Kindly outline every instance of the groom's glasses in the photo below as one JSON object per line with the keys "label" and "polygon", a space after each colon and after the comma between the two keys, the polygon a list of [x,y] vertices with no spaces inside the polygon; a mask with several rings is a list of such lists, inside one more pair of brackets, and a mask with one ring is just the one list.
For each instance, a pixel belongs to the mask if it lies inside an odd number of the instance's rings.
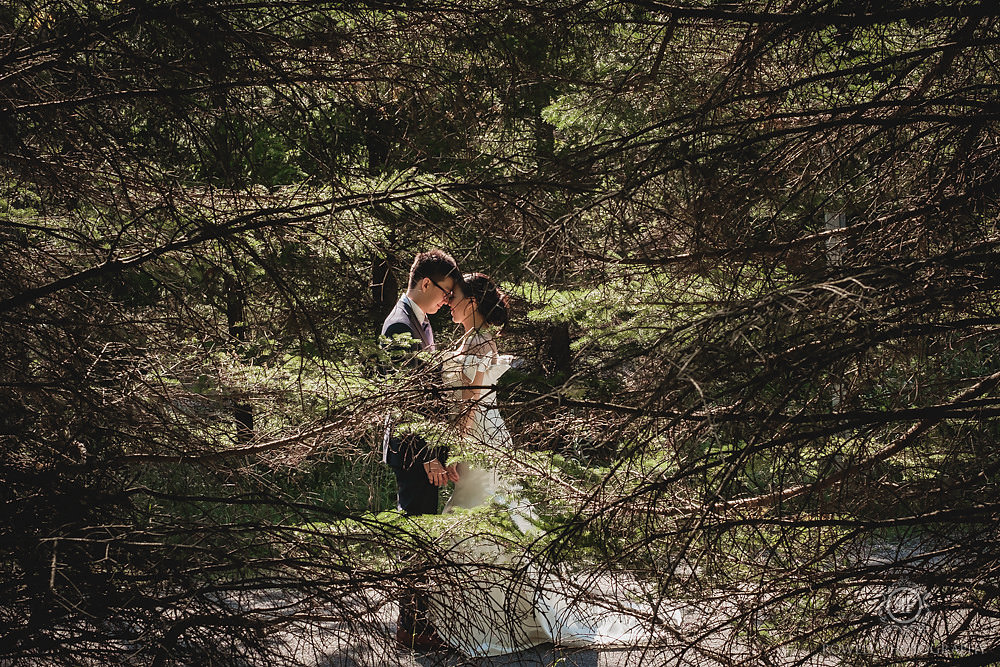
{"label": "groom's glasses", "polygon": [[454,290],[446,290],[442,287],[432,278],[428,277],[428,278],[432,283],[435,286],[443,292],[448,303],[452,303],[451,302],[454,296]]}

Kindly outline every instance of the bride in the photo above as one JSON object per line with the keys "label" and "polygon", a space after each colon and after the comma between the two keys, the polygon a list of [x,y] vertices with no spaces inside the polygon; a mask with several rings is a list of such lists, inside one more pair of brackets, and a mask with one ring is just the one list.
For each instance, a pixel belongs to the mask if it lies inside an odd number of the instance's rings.
{"label": "bride", "polygon": [[[495,385],[498,379],[510,368],[511,356],[500,355],[490,328],[503,326],[507,321],[507,299],[486,275],[477,273],[464,276],[464,284],[457,285],[449,303],[453,321],[462,326],[464,331],[455,348],[446,358],[442,365],[445,386],[453,388],[455,427],[461,439],[492,457],[500,456],[512,450],[512,442],[496,403]],[[444,510],[445,514],[456,508],[473,508],[481,505],[497,493],[499,481],[495,469],[488,470],[478,469],[463,463],[458,466],[461,475]]]}
{"label": "bride", "polygon": [[[523,650],[547,641],[570,647],[641,643],[650,641],[649,610],[617,599],[613,600],[573,585],[554,568],[543,569],[530,553],[522,553],[485,531],[456,539],[430,596],[430,613],[437,632],[452,647],[470,656],[491,656]],[[456,430],[468,449],[493,462],[513,452],[513,444],[497,405],[495,387],[498,379],[511,367],[511,356],[500,355],[491,328],[505,325],[508,317],[508,300],[488,276],[478,273],[464,276],[464,284],[456,285],[450,303],[453,320],[465,329],[455,348],[446,356],[442,366],[445,385],[453,391]],[[462,532],[458,518],[462,509],[485,508],[493,519],[501,512],[529,542],[541,535],[536,515],[519,486],[505,481],[493,467],[475,467],[459,463],[460,477],[443,512],[457,517],[454,534]]]}

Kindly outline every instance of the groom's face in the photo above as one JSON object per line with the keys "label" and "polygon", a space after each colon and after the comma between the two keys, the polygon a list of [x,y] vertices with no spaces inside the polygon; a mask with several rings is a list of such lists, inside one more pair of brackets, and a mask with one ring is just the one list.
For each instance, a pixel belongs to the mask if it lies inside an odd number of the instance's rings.
{"label": "groom's face", "polygon": [[433,281],[428,278],[424,278],[421,282],[421,291],[425,298],[425,304],[418,304],[426,314],[435,314],[444,305],[448,303],[448,298],[455,286],[454,277],[447,276]]}

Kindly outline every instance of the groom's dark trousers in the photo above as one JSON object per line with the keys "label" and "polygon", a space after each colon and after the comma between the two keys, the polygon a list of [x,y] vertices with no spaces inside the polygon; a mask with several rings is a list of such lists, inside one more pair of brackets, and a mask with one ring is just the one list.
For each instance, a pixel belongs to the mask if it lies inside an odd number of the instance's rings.
{"label": "groom's dark trousers", "polygon": [[[383,460],[393,471],[397,484],[397,508],[406,515],[438,514],[438,487],[430,482],[423,464],[436,458],[443,463],[447,460],[447,450],[431,447],[421,436],[414,434],[394,434],[391,418],[386,418],[383,442]],[[381,330],[382,335],[392,337],[407,333],[412,340],[412,344],[405,352],[413,353],[422,350],[434,350],[433,333],[428,322],[421,324],[407,301],[401,299],[386,319]],[[400,601],[399,630],[410,635],[426,635],[434,633],[427,617],[427,601],[425,593],[415,590],[405,594]]]}
{"label": "groom's dark trousers", "polygon": [[[397,486],[397,509],[408,515],[437,514],[439,502],[438,488],[429,481],[427,474],[422,463],[416,462],[408,468],[399,467],[389,464],[395,475]],[[398,447],[404,451],[409,448],[418,448],[427,447],[421,436],[413,435],[399,437],[391,436],[390,448]]]}
{"label": "groom's dark trousers", "polygon": [[[406,515],[438,514],[438,487],[430,483],[422,462],[407,468],[392,467],[397,483],[397,508]],[[396,625],[400,631],[409,635],[431,635],[434,631],[429,621],[426,594],[418,590],[406,591],[399,601],[399,614]],[[403,449],[409,446],[421,446],[423,439],[415,435],[400,437],[398,446]],[[420,442],[405,442],[410,438],[419,439]],[[397,440],[397,436],[391,436],[393,440]],[[426,581],[416,581],[418,585]]]}

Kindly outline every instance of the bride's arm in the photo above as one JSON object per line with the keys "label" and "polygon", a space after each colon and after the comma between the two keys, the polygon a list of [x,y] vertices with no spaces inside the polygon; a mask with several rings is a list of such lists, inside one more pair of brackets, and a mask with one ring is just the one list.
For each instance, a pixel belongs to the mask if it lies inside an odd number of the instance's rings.
{"label": "bride's arm", "polygon": [[459,431],[462,436],[468,434],[471,428],[474,413],[481,394],[481,386],[484,381],[485,375],[484,371],[478,371],[470,385],[462,389],[463,409],[462,417],[459,426]]}
{"label": "bride's arm", "polygon": [[[482,393],[482,386],[485,379],[485,371],[478,369],[482,367],[477,366],[477,371],[470,384],[462,389],[463,412],[459,424],[459,431],[461,435],[467,435],[470,431],[475,410]],[[492,340],[488,340],[469,345],[468,341],[461,349],[461,353],[474,357],[478,357],[491,351],[491,347],[495,349]],[[463,372],[463,377],[467,379],[468,375]]]}

